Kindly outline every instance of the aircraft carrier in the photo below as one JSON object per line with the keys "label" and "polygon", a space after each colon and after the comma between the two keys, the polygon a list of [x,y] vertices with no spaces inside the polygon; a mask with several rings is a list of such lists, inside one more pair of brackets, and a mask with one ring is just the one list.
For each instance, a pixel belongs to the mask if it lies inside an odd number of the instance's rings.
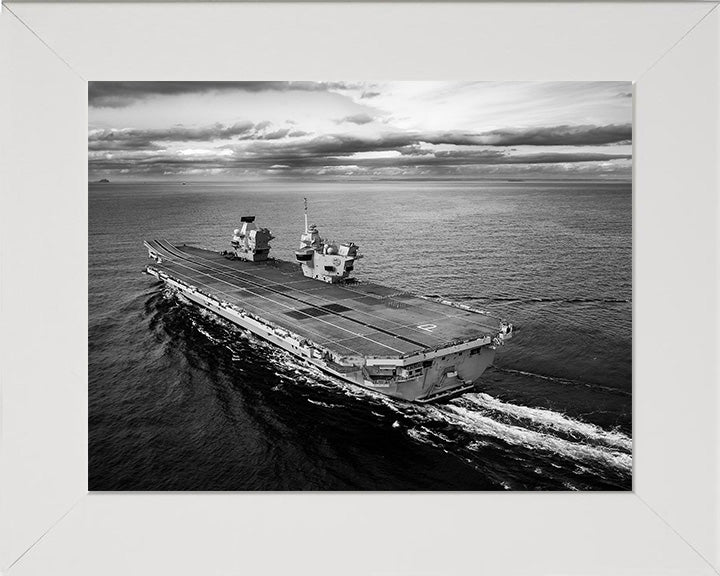
{"label": "aircraft carrier", "polygon": [[355,280],[349,276],[361,255],[353,242],[340,244],[323,241],[315,225],[308,225],[306,202],[305,225],[295,263],[269,258],[271,231],[256,225],[254,216],[241,217],[241,227],[234,230],[229,250],[216,251],[158,240],[144,241],[153,262],[146,271],[197,304],[314,365],[333,376],[379,393],[408,401],[429,402],[457,395],[472,389],[485,370],[493,361],[496,349],[513,335],[513,325],[461,304],[419,296],[378,284]]}

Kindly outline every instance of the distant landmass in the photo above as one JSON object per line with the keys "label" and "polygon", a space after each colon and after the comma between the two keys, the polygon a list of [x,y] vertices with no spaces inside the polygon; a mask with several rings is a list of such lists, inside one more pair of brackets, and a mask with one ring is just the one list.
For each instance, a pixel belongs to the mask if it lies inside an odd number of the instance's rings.
{"label": "distant landmass", "polygon": [[111,181],[108,179],[105,178],[98,180],[98,183],[108,183]]}

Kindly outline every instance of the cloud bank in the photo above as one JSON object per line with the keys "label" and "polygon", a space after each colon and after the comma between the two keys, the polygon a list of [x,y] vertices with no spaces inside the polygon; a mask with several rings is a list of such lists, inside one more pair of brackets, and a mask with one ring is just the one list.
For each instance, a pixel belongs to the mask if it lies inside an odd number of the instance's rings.
{"label": "cloud bank", "polygon": [[[605,177],[630,178],[632,130],[629,108],[604,114],[604,106],[612,111],[618,108],[618,86],[569,87],[565,84],[544,86],[540,92],[531,84],[534,100],[526,103],[519,97],[531,88],[493,84],[494,91],[503,90],[494,104],[483,92],[484,84],[431,87],[399,82],[392,85],[344,82],[90,82],[89,91],[91,124],[88,139],[89,169],[92,178],[123,176],[139,178],[190,177],[319,177],[336,174],[358,177],[474,178],[523,176],[554,177]],[[215,112],[232,119],[203,124],[175,122],[169,120],[212,116]],[[549,119],[574,119],[578,122],[540,123],[543,113]],[[503,125],[503,115],[526,124]],[[604,116],[628,122],[592,122]],[[476,96],[487,105],[476,107],[468,94]],[[572,115],[572,105],[583,112]],[[605,96],[605,103],[593,91]]]}
{"label": "cloud bank", "polygon": [[341,82],[263,81],[233,82],[215,82],[199,81],[195,82],[161,81],[154,82],[150,81],[126,82],[105,81],[89,82],[88,93],[88,102],[90,106],[101,108],[106,107],[115,108],[128,106],[138,101],[159,96],[175,96],[189,94],[205,94],[213,92],[251,92],[274,91],[288,92],[292,90],[303,91],[321,92],[334,89],[345,89],[350,87],[351,83]]}

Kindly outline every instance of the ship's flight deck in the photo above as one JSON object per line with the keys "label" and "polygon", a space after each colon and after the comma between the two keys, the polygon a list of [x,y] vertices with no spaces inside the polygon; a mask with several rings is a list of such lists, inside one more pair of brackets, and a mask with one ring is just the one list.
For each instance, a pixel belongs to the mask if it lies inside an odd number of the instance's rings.
{"label": "ship's flight deck", "polygon": [[252,262],[237,259],[231,260],[217,252],[156,240],[145,243],[162,259],[156,268],[216,298],[237,306],[282,328],[323,346],[341,356],[386,357],[399,357],[439,348],[488,336],[492,338],[497,332],[497,320],[479,313],[429,300],[384,286],[365,282],[335,284],[322,282],[305,277],[297,264],[275,260]]}

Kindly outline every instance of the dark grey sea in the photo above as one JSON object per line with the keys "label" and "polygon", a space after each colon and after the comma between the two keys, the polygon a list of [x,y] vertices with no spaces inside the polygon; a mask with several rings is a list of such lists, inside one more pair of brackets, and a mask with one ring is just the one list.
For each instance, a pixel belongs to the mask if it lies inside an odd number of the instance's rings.
{"label": "dark grey sea", "polygon": [[[89,487],[96,490],[631,490],[632,292],[632,192],[630,183],[604,182],[330,182],[161,183],[89,184]],[[516,337],[498,351],[495,363],[484,375],[474,392],[439,405],[413,405],[387,399],[332,379],[187,302],[141,271],[147,262],[143,239],[161,238],[219,250],[228,249],[231,233],[243,215],[253,215],[276,236],[271,255],[292,260],[303,226],[303,196],[308,198],[310,214],[324,238],[357,243],[365,257],[356,267],[356,277],[424,295],[442,296],[504,317],[516,325]]]}

